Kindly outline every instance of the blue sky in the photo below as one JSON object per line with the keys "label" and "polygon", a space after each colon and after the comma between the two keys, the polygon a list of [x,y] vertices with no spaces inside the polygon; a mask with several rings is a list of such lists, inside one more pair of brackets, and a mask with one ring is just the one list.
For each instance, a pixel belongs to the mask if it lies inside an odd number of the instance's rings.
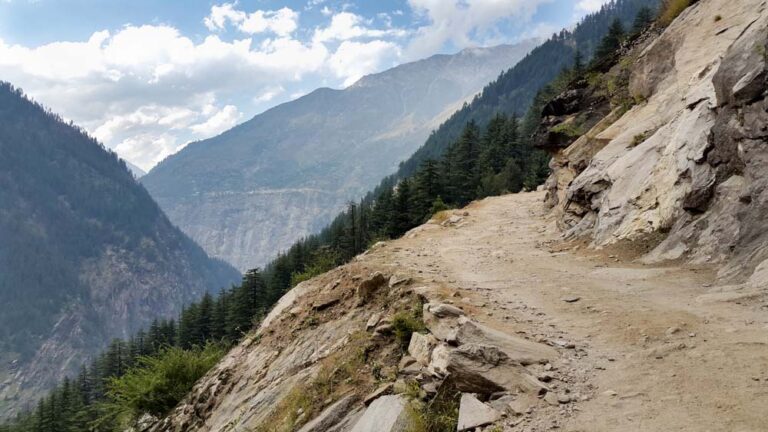
{"label": "blue sky", "polygon": [[439,53],[452,53],[469,46],[487,46],[546,36],[561,28],[573,25],[581,16],[598,8],[605,0],[243,0],[227,2],[188,0],[0,0],[0,80],[10,81],[61,115],[78,123],[125,158],[146,170],[190,141],[210,137],[269,108],[323,86],[343,88],[364,75]]}

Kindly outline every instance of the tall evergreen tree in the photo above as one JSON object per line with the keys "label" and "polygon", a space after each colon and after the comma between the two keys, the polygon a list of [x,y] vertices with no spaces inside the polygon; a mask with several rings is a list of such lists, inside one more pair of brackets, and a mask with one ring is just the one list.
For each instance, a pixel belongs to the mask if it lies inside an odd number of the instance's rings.
{"label": "tall evergreen tree", "polygon": [[595,53],[595,59],[601,59],[606,58],[613,55],[620,47],[625,35],[624,27],[621,21],[618,18],[614,20],[609,28],[607,33],[601,41]]}

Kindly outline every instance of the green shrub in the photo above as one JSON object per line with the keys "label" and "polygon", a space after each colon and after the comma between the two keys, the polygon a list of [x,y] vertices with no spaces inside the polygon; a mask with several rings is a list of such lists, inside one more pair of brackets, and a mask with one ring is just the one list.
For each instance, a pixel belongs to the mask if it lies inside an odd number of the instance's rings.
{"label": "green shrub", "polygon": [[302,272],[294,272],[291,276],[291,286],[295,286],[301,282],[305,281],[324,273],[336,267],[341,260],[338,253],[334,251],[321,249],[315,253],[311,261]]}
{"label": "green shrub", "polygon": [[573,121],[561,123],[555,126],[550,129],[551,132],[556,133],[562,134],[572,138],[577,138],[584,134],[586,131],[583,130],[583,128],[573,122]]}
{"label": "green shrub", "polygon": [[659,23],[663,26],[668,26],[686,9],[695,1],[691,0],[664,0],[660,10]]}
{"label": "green shrub", "polygon": [[400,312],[393,316],[392,324],[395,337],[403,349],[407,349],[410,342],[411,337],[414,332],[421,332],[426,330],[426,329],[421,316],[421,307],[411,313],[407,312]]}
{"label": "green shrub", "polygon": [[411,400],[408,406],[408,412],[411,422],[408,432],[451,432],[455,431],[457,427],[460,397],[460,393],[448,379],[442,385],[433,399],[425,403],[415,399]]}
{"label": "green shrub", "polygon": [[106,387],[109,400],[103,407],[108,416],[129,420],[134,419],[144,413],[149,413],[155,416],[164,416],[183,399],[192,388],[197,380],[210,370],[226,352],[220,345],[209,344],[203,348],[186,350],[176,347],[167,348],[155,356],[140,358],[138,364],[121,377],[111,379]]}

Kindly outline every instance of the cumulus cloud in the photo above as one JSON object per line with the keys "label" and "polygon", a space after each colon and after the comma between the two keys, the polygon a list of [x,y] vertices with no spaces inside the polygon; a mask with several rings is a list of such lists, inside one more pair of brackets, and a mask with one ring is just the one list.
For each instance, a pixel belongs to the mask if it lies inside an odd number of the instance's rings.
{"label": "cumulus cloud", "polygon": [[358,38],[379,38],[391,36],[400,37],[406,34],[405,30],[392,28],[382,29],[374,29],[367,26],[371,23],[360,16],[353,13],[344,11],[333,15],[330,23],[327,27],[317,29],[314,34],[313,40],[319,43],[331,41],[345,41]]}
{"label": "cumulus cloud", "polygon": [[[225,41],[216,35],[210,35],[197,44],[174,28],[163,25],[125,26],[113,34],[107,31],[96,32],[85,42],[57,42],[33,48],[8,44],[0,39],[0,76],[23,88],[31,96],[84,127],[105,143],[142,168],[147,169],[189,140],[218,133],[241,118],[240,112],[232,105],[219,102],[248,91],[253,92],[248,101],[276,82],[297,81],[307,74],[320,72],[325,67],[330,51],[322,44],[303,43],[289,37],[268,38],[258,43],[249,38]],[[212,112],[205,110],[209,106],[219,107]]]}
{"label": "cumulus cloud", "polygon": [[513,20],[520,21],[527,21],[532,17],[539,5],[550,0],[407,0],[415,14],[419,15],[428,23],[416,29],[416,34],[406,49],[405,56],[410,59],[421,58],[437,51],[447,42],[451,42],[455,47],[460,48],[476,45],[483,45],[485,40],[496,38],[495,29],[500,22]]}
{"label": "cumulus cloud", "polygon": [[289,8],[285,7],[275,11],[271,11],[257,10],[251,13],[247,13],[241,10],[236,9],[234,4],[230,3],[212,6],[210,15],[204,19],[204,23],[208,29],[212,31],[223,30],[229,23],[243,33],[254,34],[266,32],[271,32],[279,36],[287,36],[294,32],[298,26],[299,14],[295,11]]}
{"label": "cumulus cloud", "polygon": [[200,136],[207,137],[218,134],[236,125],[242,116],[242,115],[236,107],[232,105],[227,105],[207,119],[205,122],[193,125],[189,128],[194,132]]}
{"label": "cumulus cloud", "polygon": [[[408,0],[417,24],[408,29],[393,26],[393,16],[401,23],[405,13],[399,9],[367,18],[353,12],[348,3],[328,5],[324,0],[308,0],[303,11],[318,8],[313,14],[322,21],[299,31],[300,13],[287,7],[275,10],[245,10],[236,2],[214,4],[207,15],[201,18],[201,28],[210,32],[199,37],[190,38],[171,25],[132,25],[95,32],[85,40],[55,42],[33,47],[6,43],[0,37],[0,76],[24,89],[28,94],[64,117],[82,126],[124,158],[146,170],[191,141],[213,136],[235,125],[246,117],[288,98],[295,98],[320,85],[348,86],[367,74],[380,71],[397,63],[434,54],[450,42],[458,48],[492,41],[497,23],[507,20],[526,20],[543,0]],[[586,9],[603,0],[580,0]],[[538,34],[550,28],[536,29]]]}
{"label": "cumulus cloud", "polygon": [[364,75],[381,69],[382,64],[388,60],[391,61],[399,57],[400,51],[399,47],[394,43],[380,40],[376,40],[369,42],[363,42],[345,41],[341,43],[336,51],[329,59],[329,66],[333,70],[337,77],[344,79],[344,85],[349,86]]}

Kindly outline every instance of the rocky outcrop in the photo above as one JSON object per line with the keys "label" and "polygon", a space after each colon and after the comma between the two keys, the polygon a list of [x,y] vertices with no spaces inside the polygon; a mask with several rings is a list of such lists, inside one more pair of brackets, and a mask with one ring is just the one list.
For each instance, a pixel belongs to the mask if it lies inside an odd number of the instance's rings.
{"label": "rocky outcrop", "polygon": [[[595,246],[613,245],[626,240],[644,240],[650,247],[642,259],[647,262],[684,258],[695,263],[718,263],[723,265],[719,276],[726,279],[746,279],[768,256],[768,231],[765,220],[768,176],[768,119],[766,95],[766,44],[768,40],[768,12],[765,0],[751,0],[734,3],[721,0],[702,0],[687,9],[657,37],[640,44],[625,56],[625,62],[633,64],[627,87],[634,105],[625,113],[615,109],[587,132],[564,148],[559,140],[553,140],[553,176],[548,180],[549,202],[556,212],[561,227],[569,236],[588,237]],[[578,110],[567,115],[578,117]]]}
{"label": "rocky outcrop", "polygon": [[[154,425],[151,431],[274,431],[401,432],[418,422],[423,408],[434,403],[454,403],[463,406],[460,421],[464,429],[495,422],[512,409],[512,402],[525,400],[529,396],[538,402],[549,392],[548,386],[539,377],[546,366],[561,356],[556,348],[497,330],[479,322],[445,296],[439,284],[412,274],[393,271],[387,244],[380,244],[349,264],[300,284],[281,299],[254,333],[234,349],[196,385],[192,392],[171,414]],[[448,229],[433,223],[424,229]]]}

